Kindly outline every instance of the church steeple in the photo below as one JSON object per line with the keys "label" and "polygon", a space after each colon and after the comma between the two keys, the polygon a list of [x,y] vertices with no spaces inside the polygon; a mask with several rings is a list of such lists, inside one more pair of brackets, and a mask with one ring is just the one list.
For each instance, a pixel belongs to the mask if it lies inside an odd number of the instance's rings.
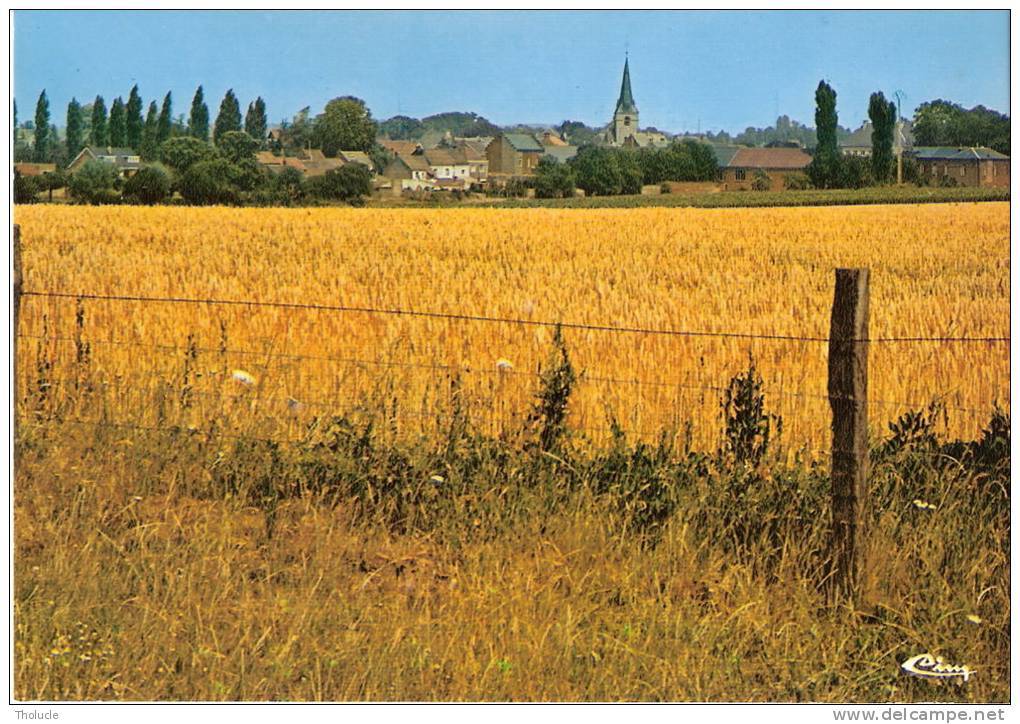
{"label": "church steeple", "polygon": [[629,67],[629,58],[626,58],[620,94],[616,107],[616,113],[636,113],[637,109],[632,94]]}

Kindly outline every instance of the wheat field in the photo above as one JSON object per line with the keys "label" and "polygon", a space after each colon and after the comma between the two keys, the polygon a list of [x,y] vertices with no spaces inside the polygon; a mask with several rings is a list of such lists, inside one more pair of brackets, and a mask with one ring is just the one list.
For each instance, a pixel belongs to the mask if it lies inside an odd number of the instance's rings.
{"label": "wheat field", "polygon": [[[764,379],[768,409],[782,417],[789,450],[824,451],[828,434],[826,354],[834,268],[866,266],[872,271],[871,338],[1009,336],[1009,205],[989,203],[780,209],[482,210],[225,209],[35,206],[16,209],[22,232],[26,291],[257,301],[420,311],[651,330],[817,338],[804,341],[654,334],[567,328],[563,334],[581,378],[571,405],[570,426],[598,440],[615,420],[633,438],[655,438],[665,429],[706,450],[718,444],[720,391],[752,354]],[[537,373],[549,354],[552,327],[346,311],[24,297],[19,352],[22,391],[45,387],[46,403],[56,405],[87,376],[94,394],[103,396],[105,419],[136,425],[201,425],[213,416],[248,433],[283,439],[298,435],[316,415],[388,409],[395,429],[427,434],[450,408],[451,386],[478,428],[492,433],[517,425],[529,406]],[[879,431],[903,413],[939,399],[947,409],[947,433],[972,438],[996,402],[1008,410],[1008,343],[919,341],[871,344],[871,425]]]}
{"label": "wheat field", "polygon": [[[17,366],[17,472],[14,497],[14,695],[17,700],[256,701],[1010,701],[1010,551],[1008,418],[989,421],[994,402],[1008,410],[1009,345],[991,342],[879,342],[890,337],[1003,337],[1009,334],[1009,205],[985,204],[748,210],[286,210],[19,206],[24,273]],[[827,462],[826,338],[835,267],[870,266],[872,455],[857,599],[835,602],[825,594],[830,486]],[[356,311],[163,301],[76,299],[75,295],[236,300],[432,312],[630,328],[805,337],[797,340],[651,334],[566,327],[562,336],[579,377],[569,397],[568,435],[549,455],[513,435],[535,403],[556,333],[551,326]],[[722,390],[751,354],[762,376],[766,413],[783,416],[782,436],[754,466],[720,453]],[[927,681],[904,675],[899,663],[926,650],[977,671],[966,685]],[[894,447],[886,423],[935,399],[946,407],[935,438],[925,422]],[[956,438],[985,440],[971,456],[931,454]]]}

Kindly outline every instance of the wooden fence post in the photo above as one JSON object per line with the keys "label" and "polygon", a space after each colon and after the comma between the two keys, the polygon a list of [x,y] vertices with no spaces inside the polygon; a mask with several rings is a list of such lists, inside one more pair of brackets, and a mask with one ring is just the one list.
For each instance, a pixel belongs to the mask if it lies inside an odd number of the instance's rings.
{"label": "wooden fence post", "polygon": [[12,394],[13,398],[12,411],[12,444],[16,452],[17,428],[18,379],[17,374],[19,316],[22,291],[22,277],[21,254],[20,225],[16,224],[13,227],[12,254],[13,278],[12,307],[12,338],[11,342],[12,364]]}
{"label": "wooden fence post", "polygon": [[866,478],[868,470],[867,409],[869,291],[869,269],[836,269],[834,298],[831,316],[828,369],[828,391],[832,414],[832,468],[831,472],[832,522],[830,555],[832,564],[832,590],[836,598],[846,597],[852,600],[856,592],[857,560],[861,539],[860,509],[866,494]]}

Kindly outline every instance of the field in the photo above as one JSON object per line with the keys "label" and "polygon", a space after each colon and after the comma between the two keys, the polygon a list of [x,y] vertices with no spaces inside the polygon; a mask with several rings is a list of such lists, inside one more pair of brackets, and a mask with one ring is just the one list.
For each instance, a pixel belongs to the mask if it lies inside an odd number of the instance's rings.
{"label": "field", "polygon": [[[19,208],[25,277],[18,352],[19,467],[15,495],[15,685],[18,698],[232,699],[805,700],[1006,700],[1009,696],[1008,454],[996,447],[1009,406],[1009,233],[1007,202],[814,208],[672,209],[268,210],[38,206]],[[875,457],[860,611],[828,605],[818,585],[824,565],[829,410],[826,395],[826,350],[834,267],[867,266],[872,270],[870,411]],[[735,451],[719,400],[751,363],[761,380],[769,450],[749,459]],[[930,648],[980,671],[966,686],[937,686],[898,674],[897,661]],[[565,352],[577,380],[558,390]],[[570,397],[562,422],[548,408]]]}

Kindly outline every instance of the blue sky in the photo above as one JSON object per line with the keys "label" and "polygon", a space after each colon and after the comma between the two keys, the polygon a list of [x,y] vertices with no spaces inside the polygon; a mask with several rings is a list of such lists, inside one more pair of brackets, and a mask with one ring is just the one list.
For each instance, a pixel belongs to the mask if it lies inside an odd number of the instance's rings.
{"label": "blue sky", "polygon": [[675,132],[724,129],[732,132],[773,123],[779,112],[813,126],[813,91],[822,77],[836,87],[841,125],[856,126],[866,118],[868,95],[875,90],[905,92],[904,114],[923,101],[941,97],[969,106],[980,104],[1009,112],[1009,16],[1007,11],[777,12],[714,11],[706,12],[442,11],[309,12],[227,11],[17,11],[14,18],[14,89],[22,121],[31,118],[39,91],[46,89],[54,122],[62,126],[67,103],[73,95],[84,103],[101,93],[108,104],[137,82],[146,104],[172,90],[175,114],[187,112],[196,86],[202,83],[213,118],[224,92],[232,87],[244,107],[259,94],[265,99],[271,124],[308,105],[316,114],[331,97],[351,94],[365,99],[377,120],[399,113],[419,117],[450,110],[476,111],[496,123],[556,123],[567,118],[601,126],[609,120],[618,94],[624,55],[629,50],[634,94],[642,125]]}

